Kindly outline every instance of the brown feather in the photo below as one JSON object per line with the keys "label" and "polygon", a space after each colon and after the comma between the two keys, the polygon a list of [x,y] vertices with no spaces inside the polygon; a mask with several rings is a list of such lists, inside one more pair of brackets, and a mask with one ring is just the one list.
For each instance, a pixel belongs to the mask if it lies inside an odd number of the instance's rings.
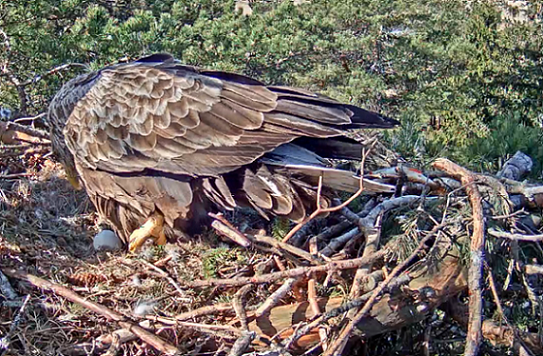
{"label": "brown feather", "polygon": [[[111,66],[97,72],[83,75],[72,80],[61,89],[50,104],[49,115],[52,125],[53,148],[67,165],[76,168],[92,201],[100,214],[107,219],[122,237],[126,238],[152,214],[158,211],[164,215],[170,235],[185,228],[201,216],[206,216],[210,201],[220,208],[231,209],[240,205],[253,206],[264,218],[278,214],[300,222],[315,207],[316,191],[315,179],[321,174],[333,186],[351,190],[357,178],[350,172],[329,170],[320,164],[322,158],[315,160],[316,167],[291,166],[278,160],[264,164],[263,157],[280,147],[279,151],[288,153],[284,145],[303,137],[311,139],[341,136],[345,127],[393,127],[395,122],[375,114],[302,89],[264,85],[253,79],[235,74],[216,71],[203,71],[198,68],[180,65],[169,55],[155,55],[135,62]],[[329,203],[327,197],[322,197],[323,206]],[[387,190],[386,186],[375,185],[376,189]]]}

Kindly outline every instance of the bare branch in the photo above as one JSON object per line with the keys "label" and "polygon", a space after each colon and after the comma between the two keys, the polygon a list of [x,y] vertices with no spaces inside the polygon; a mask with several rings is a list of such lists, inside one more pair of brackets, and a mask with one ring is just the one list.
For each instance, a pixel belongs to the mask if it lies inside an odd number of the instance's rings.
{"label": "bare branch", "polygon": [[88,65],[83,64],[79,63],[68,63],[54,68],[42,74],[36,76],[30,79],[29,79],[19,85],[23,86],[27,86],[38,82],[47,76],[55,74],[63,70],[67,69],[71,67],[82,67],[86,69],[89,69]]}
{"label": "bare branch", "polygon": [[54,293],[63,297],[111,320],[118,322],[121,327],[128,329],[145,342],[167,355],[176,355],[180,353],[177,348],[163,340],[154,334],[144,329],[140,326],[128,320],[122,315],[102,305],[85,299],[69,289],[25,272],[13,270],[9,270],[4,272],[9,276],[27,281],[36,287]]}
{"label": "bare branch", "polygon": [[297,280],[296,278],[289,278],[284,282],[282,286],[278,288],[275,292],[271,294],[261,306],[256,310],[255,315],[257,318],[262,316],[269,312],[272,308],[278,304],[281,300],[292,288],[294,284]]}
{"label": "bare branch", "polygon": [[469,317],[468,332],[465,349],[465,355],[469,356],[473,356],[477,354],[482,340],[482,310],[483,304],[481,283],[482,285],[482,274],[484,255],[485,230],[481,196],[475,183],[476,175],[462,167],[446,159],[438,159],[433,163],[433,167],[443,171],[456,178],[459,178],[465,187],[472,208],[473,220],[473,231],[471,241],[471,253],[468,282],[470,296],[469,301],[469,307],[470,313]]}
{"label": "bare branch", "polygon": [[422,250],[426,248],[426,243],[432,238],[434,238],[433,234],[430,234],[422,239],[417,247],[410,256],[397,266],[394,269],[384,281],[374,290],[362,309],[355,315],[353,319],[349,321],[345,327],[330,345],[328,349],[323,354],[323,356],[330,356],[335,355],[338,350],[343,346],[345,341],[349,338],[355,327],[363,318],[367,316],[380,295],[384,292],[388,285],[392,283],[396,278],[418,255]]}
{"label": "bare branch", "polygon": [[0,356],[2,356],[8,351],[10,343],[12,338],[15,334],[17,328],[24,318],[24,313],[27,305],[31,295],[27,295],[24,300],[23,303],[18,312],[11,324],[8,332],[5,336],[0,339]]}
{"label": "bare branch", "polygon": [[308,217],[307,217],[290,230],[288,234],[283,238],[283,242],[287,242],[290,238],[294,236],[296,232],[302,228],[306,224],[317,216],[321,214],[333,212],[338,211],[347,206],[359,196],[363,193],[364,189],[364,168],[366,159],[374,145],[378,142],[375,140],[371,147],[367,151],[364,147],[362,154],[362,157],[360,169],[361,169],[359,183],[359,187],[358,191],[349,197],[346,201],[339,205],[328,208],[322,208],[321,203],[321,194],[323,182],[322,176],[319,177],[319,181],[317,193],[317,209]]}
{"label": "bare branch", "polygon": [[373,255],[350,260],[334,261],[324,265],[305,267],[301,267],[284,271],[250,277],[240,277],[228,279],[218,279],[198,280],[186,283],[184,287],[189,288],[193,288],[211,286],[227,286],[231,287],[238,286],[242,286],[250,283],[255,284],[259,284],[270,283],[283,278],[292,278],[317,272],[323,272],[327,271],[358,268],[362,264],[377,260],[385,256],[388,251],[380,250]]}
{"label": "bare branch", "polygon": [[489,228],[488,231],[489,234],[495,237],[521,241],[535,242],[539,242],[543,241],[543,234],[530,235],[526,235],[513,233],[509,233],[497,230],[493,228]]}
{"label": "bare branch", "polygon": [[12,122],[7,121],[9,122],[0,122],[0,131],[4,131],[13,130],[15,131],[24,133],[37,138],[45,139],[49,140],[49,134],[41,130],[35,129],[28,126],[22,125]]}

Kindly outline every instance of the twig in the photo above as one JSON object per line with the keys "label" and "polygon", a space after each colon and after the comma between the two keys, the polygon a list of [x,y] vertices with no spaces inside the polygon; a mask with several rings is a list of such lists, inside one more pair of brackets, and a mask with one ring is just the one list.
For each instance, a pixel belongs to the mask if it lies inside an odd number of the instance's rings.
{"label": "twig", "polygon": [[[287,347],[293,344],[305,335],[315,328],[333,318],[337,317],[354,308],[358,308],[364,305],[372,296],[373,292],[368,292],[360,297],[322,314],[318,317],[303,327],[295,331],[288,340]],[[411,281],[411,278],[407,273],[390,282],[388,286],[385,286],[385,291],[392,290]]]}
{"label": "twig", "polygon": [[247,314],[244,304],[245,296],[252,288],[252,285],[246,285],[239,290],[235,295],[233,299],[232,306],[236,313],[237,317],[239,320],[243,331],[248,331]]}
{"label": "twig", "polygon": [[526,214],[528,213],[526,212],[523,207],[522,209],[516,211],[512,213],[504,215],[500,215],[490,216],[491,219],[496,220],[509,219],[516,216]]}
{"label": "twig", "polygon": [[0,122],[0,131],[5,131],[12,130],[30,135],[31,136],[37,137],[43,139],[49,139],[49,135],[48,133],[41,130],[35,129],[25,125],[21,125],[13,122]]}
{"label": "twig", "polygon": [[286,267],[279,257],[275,255],[274,254],[273,259],[274,261],[280,271],[286,271]]}
{"label": "twig", "polygon": [[181,297],[185,297],[186,293],[182,290],[178,283],[166,272],[164,271],[160,268],[144,260],[139,261],[141,262],[151,269],[155,271],[159,274],[164,278],[174,287]]}
{"label": "twig", "polygon": [[508,179],[502,179],[502,181],[505,185],[508,193],[511,194],[520,194],[524,195],[527,199],[532,199],[534,195],[543,194],[543,185],[527,185],[526,183]]}
{"label": "twig", "polygon": [[28,144],[10,145],[4,145],[0,143],[0,149],[2,149],[2,151],[9,150],[20,150],[27,149],[33,147],[34,147],[34,145]]}
{"label": "twig", "polygon": [[291,229],[287,235],[283,238],[283,242],[287,242],[294,234],[306,224],[317,216],[321,214],[333,212],[338,211],[347,206],[359,196],[363,193],[364,189],[364,178],[363,180],[364,172],[365,160],[373,147],[377,141],[374,141],[371,147],[367,151],[364,147],[362,154],[362,157],[360,169],[361,169],[359,183],[359,189],[344,202],[342,204],[328,208],[322,208],[321,203],[321,196],[322,186],[323,180],[321,175],[319,178],[319,182],[317,192],[317,208],[310,216],[306,218]]}
{"label": "twig", "polygon": [[250,283],[257,284],[270,283],[283,278],[293,278],[312,273],[329,271],[334,270],[351,269],[359,267],[362,264],[377,260],[385,256],[388,251],[381,250],[370,256],[347,260],[338,261],[334,261],[323,265],[307,267],[301,267],[279,272],[249,277],[240,277],[228,279],[218,279],[198,280],[186,283],[184,287],[189,288],[193,288],[213,286],[228,286],[232,287],[237,286],[242,286]]}
{"label": "twig", "polygon": [[81,67],[88,69],[88,65],[79,63],[68,63],[54,68],[48,71],[43,74],[38,75],[33,78],[29,79],[19,85],[23,86],[27,86],[38,82],[45,77],[51,75],[55,74],[61,71],[74,66]]}
{"label": "twig", "polygon": [[[316,236],[318,241],[326,241],[337,235],[345,230],[352,225],[357,223],[349,220],[345,220],[335,225],[328,228],[321,233]],[[376,199],[372,199],[367,202],[362,210],[356,214],[360,219],[368,215],[371,210],[376,206]]]}
{"label": "twig", "polygon": [[[307,297],[314,316],[320,315],[320,309],[317,300],[316,283],[314,274],[312,274],[308,281],[308,286]],[[311,253],[315,254],[317,252],[317,240],[314,236],[309,242],[309,248]]]}
{"label": "twig", "polygon": [[4,272],[9,276],[27,281],[36,287],[59,295],[63,297],[111,320],[118,322],[120,326],[129,330],[139,337],[143,341],[167,355],[176,355],[180,352],[177,348],[163,340],[154,334],[144,329],[126,318],[122,315],[102,305],[85,299],[80,296],[68,288],[59,285],[22,271],[9,270]]}
{"label": "twig", "polygon": [[243,335],[238,338],[232,347],[228,355],[229,356],[241,356],[250,345],[256,336],[256,334],[253,330],[253,332],[246,331]]}
{"label": "twig", "polygon": [[470,263],[468,275],[468,284],[470,296],[469,301],[469,308],[470,312],[467,337],[464,355],[469,356],[473,356],[477,354],[482,340],[482,291],[481,287],[483,263],[484,259],[484,248],[485,234],[484,219],[482,207],[482,199],[478,189],[475,184],[475,175],[471,172],[447,159],[438,159],[433,163],[433,167],[443,171],[456,178],[459,178],[461,182],[465,187],[472,208],[473,220],[473,230],[470,247],[471,251]]}
{"label": "twig", "polygon": [[47,116],[47,113],[43,112],[45,113],[41,113],[35,116],[29,117],[20,117],[14,120],[15,123],[19,123],[25,121],[31,121],[31,122],[35,121],[39,119]]}
{"label": "twig", "polygon": [[315,265],[319,265],[323,263],[317,259],[312,255],[306,251],[294,246],[264,235],[256,235],[251,237],[257,241],[265,243],[274,247],[288,252],[294,255],[302,258],[310,262]]}
{"label": "twig", "polygon": [[[543,354],[543,344],[536,333],[524,332],[514,327],[497,325],[492,319],[487,319],[483,321],[482,332],[484,338],[500,345],[509,346],[513,343],[515,335],[518,335],[518,340],[527,346],[534,354],[539,355]],[[453,298],[447,304],[447,314],[451,315],[453,319],[460,323],[462,325],[468,325],[468,317],[467,315],[469,312],[463,304]]]}
{"label": "twig", "polygon": [[211,223],[212,227],[216,229],[220,233],[243,247],[247,248],[252,245],[248,238],[229,222],[221,213],[217,214],[209,213],[208,215],[216,219]]}
{"label": "twig", "polygon": [[502,238],[507,238],[505,239],[524,241],[535,242],[539,242],[543,241],[543,234],[529,235],[517,234],[513,233],[509,233],[497,230],[493,228],[489,228],[488,231],[489,234],[495,237]]}
{"label": "twig", "polygon": [[18,298],[17,294],[11,285],[9,281],[0,269],[0,292],[6,299],[11,300]]}
{"label": "twig", "polygon": [[358,239],[361,235],[361,234],[358,228],[353,228],[347,232],[333,239],[319,252],[320,254],[328,257],[332,255],[336,252],[343,246],[350,241],[354,239]]}
{"label": "twig", "polygon": [[278,304],[281,300],[292,288],[294,284],[297,280],[296,278],[290,278],[285,281],[281,287],[280,287],[266,299],[264,303],[255,311],[255,317],[258,318],[268,313],[272,308]]}
{"label": "twig", "polygon": [[[421,197],[419,196],[410,195],[390,199],[383,202],[374,207],[364,218],[358,218],[357,225],[366,238],[366,243],[363,254],[362,256],[366,256],[376,251],[380,240],[380,228],[379,217],[386,212],[399,207],[403,207],[414,203],[420,201]],[[360,293],[360,287],[362,279],[370,273],[372,264],[370,262],[369,264],[360,266],[355,275],[351,289],[350,296],[351,299],[356,298]],[[432,201],[427,199],[424,201]],[[350,315],[352,318],[354,315]]]}
{"label": "twig", "polygon": [[221,303],[213,305],[206,306],[186,312],[177,315],[173,318],[180,321],[188,320],[202,316],[233,311],[233,306],[229,303]]}
{"label": "twig", "polygon": [[[368,226],[362,231],[366,237],[366,242],[364,250],[362,256],[367,256],[372,254],[376,252],[380,241],[381,231],[381,218],[377,218],[372,227]],[[360,295],[360,287],[362,279],[368,275],[371,271],[373,265],[370,261],[370,263],[360,266],[357,270],[353,282],[350,293],[350,298],[353,299]],[[361,222],[362,227],[365,222]]]}
{"label": "twig", "polygon": [[24,177],[29,177],[33,175],[32,173],[17,173],[13,174],[10,174],[0,175],[0,180],[5,180],[18,179]]}
{"label": "twig", "polygon": [[11,342],[11,340],[15,333],[17,328],[24,318],[24,315],[26,307],[30,298],[30,295],[27,295],[24,300],[22,305],[14,319],[11,324],[8,332],[5,336],[0,339],[0,356],[3,356],[7,351]]}
{"label": "twig", "polygon": [[430,346],[431,334],[432,326],[431,324],[427,326],[424,332],[424,340],[422,344],[423,351],[423,355],[426,356],[430,356]]}
{"label": "twig", "polygon": [[[311,274],[311,277],[308,281],[308,287],[307,296],[311,309],[313,313],[313,317],[318,317],[321,313],[320,308],[318,304],[317,298],[316,283],[315,276]],[[323,350],[326,350],[328,346],[328,335],[327,331],[324,326],[320,326],[318,331],[320,340],[320,344]],[[318,252],[316,236],[310,240],[309,246],[310,252],[314,254]]]}
{"label": "twig", "polygon": [[158,322],[169,325],[183,326],[189,328],[195,329],[204,332],[209,333],[215,331],[220,331],[225,332],[232,333],[236,335],[242,335],[243,331],[234,327],[226,325],[205,324],[190,322],[180,321],[173,318],[150,315],[143,317],[151,321]]}
{"label": "twig", "polygon": [[422,239],[417,247],[409,257],[393,269],[393,270],[385,280],[374,290],[362,309],[356,314],[352,320],[350,320],[340,333],[330,345],[328,349],[323,354],[323,356],[329,356],[334,355],[349,337],[356,326],[362,319],[368,315],[371,309],[381,294],[386,288],[417,256],[422,250],[426,248],[426,243],[434,236],[431,234]]}

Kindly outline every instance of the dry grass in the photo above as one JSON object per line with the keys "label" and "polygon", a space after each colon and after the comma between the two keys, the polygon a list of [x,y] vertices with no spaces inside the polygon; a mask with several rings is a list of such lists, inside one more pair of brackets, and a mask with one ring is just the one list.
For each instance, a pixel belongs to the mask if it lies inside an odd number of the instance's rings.
{"label": "dry grass", "polygon": [[[92,238],[99,230],[98,218],[84,191],[75,191],[63,177],[62,166],[46,158],[40,158],[36,163],[33,156],[24,155],[19,159],[1,161],[2,174],[18,175],[11,179],[0,180],[0,268],[22,269],[52,281],[70,286],[76,291],[89,299],[114,309],[123,314],[138,319],[134,314],[136,306],[144,302],[151,305],[164,316],[172,316],[225,297],[211,291],[187,291],[180,295],[172,285],[147,265],[168,257],[168,273],[178,281],[202,278],[211,271],[219,276],[233,275],[246,266],[239,264],[240,260],[249,264],[257,262],[260,257],[251,252],[238,249],[211,250],[207,243],[193,242],[161,247],[148,247],[136,256],[127,256],[123,254],[95,254],[92,245]],[[12,279],[12,286],[20,293],[29,293],[32,297],[26,314],[28,318],[19,329],[6,355],[49,355],[70,354],[71,346],[84,343],[118,329],[114,323],[110,323],[81,307],[49,294],[42,294]],[[4,307],[0,296],[0,335],[6,335],[17,308]],[[192,343],[191,332],[174,335],[172,330],[163,330],[160,335],[176,338],[180,346],[184,337],[188,344]],[[127,343],[124,347],[125,354],[137,354],[136,344]],[[217,254],[222,254],[217,263],[211,262],[209,257],[215,250]],[[150,349],[145,354],[154,354]]]}

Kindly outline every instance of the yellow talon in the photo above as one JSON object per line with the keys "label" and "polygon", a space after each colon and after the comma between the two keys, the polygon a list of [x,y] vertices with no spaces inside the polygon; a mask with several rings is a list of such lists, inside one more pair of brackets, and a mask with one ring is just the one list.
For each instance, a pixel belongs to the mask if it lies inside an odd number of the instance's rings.
{"label": "yellow talon", "polygon": [[162,215],[156,214],[148,219],[140,228],[132,232],[129,239],[129,251],[133,252],[143,245],[147,239],[151,237],[155,238],[155,243],[158,245],[163,245],[167,242],[163,227],[164,219]]}

